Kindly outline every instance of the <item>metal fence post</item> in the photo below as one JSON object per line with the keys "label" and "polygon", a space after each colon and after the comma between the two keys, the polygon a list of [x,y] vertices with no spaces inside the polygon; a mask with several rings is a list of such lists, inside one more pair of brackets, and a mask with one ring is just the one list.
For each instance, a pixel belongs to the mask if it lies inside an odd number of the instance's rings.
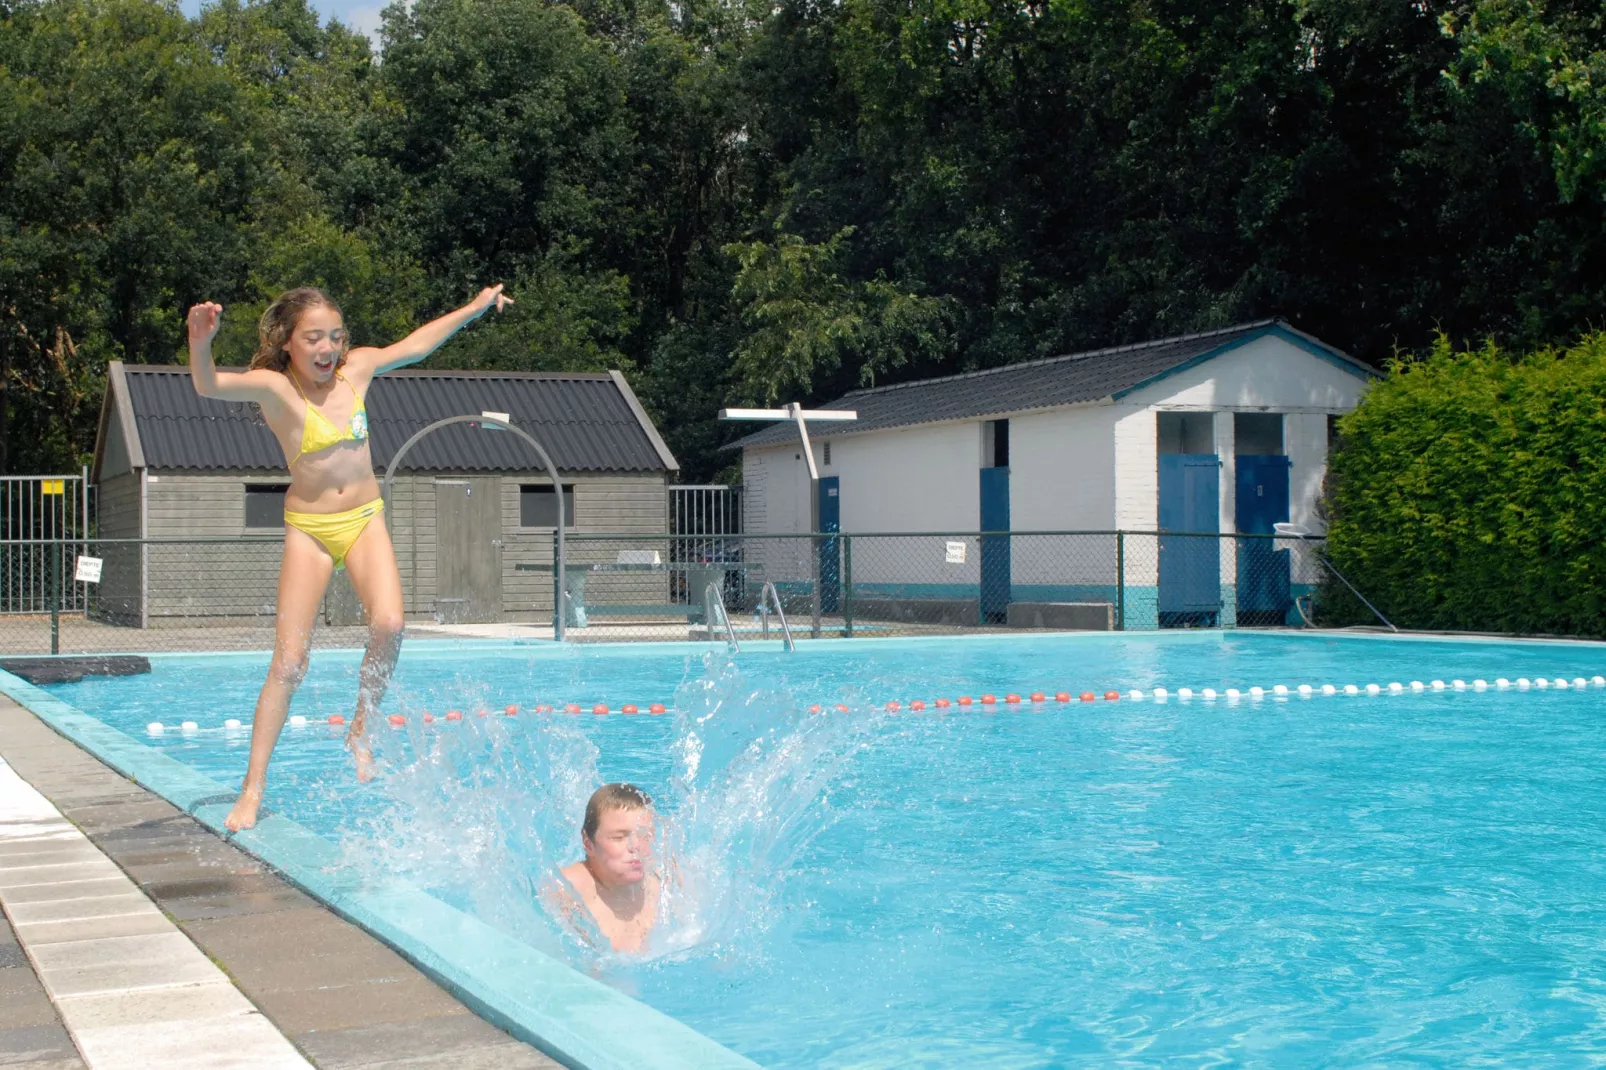
{"label": "metal fence post", "polygon": [[50,563],[51,585],[51,654],[56,656],[60,652],[59,648],[61,588],[62,546],[59,540],[51,543]]}
{"label": "metal fence post", "polygon": [[1117,530],[1116,534],[1117,566],[1117,581],[1116,630],[1125,630],[1125,532]]}
{"label": "metal fence post", "polygon": [[843,597],[844,637],[849,638],[854,636],[853,619],[853,602],[852,535],[842,535],[843,569]]}
{"label": "metal fence post", "polygon": [[[566,615],[566,608],[562,603],[563,592],[559,579],[563,565],[560,532],[555,529],[553,537],[553,588],[554,610],[553,623],[555,640],[563,641]],[[558,493],[561,501],[561,489]]]}

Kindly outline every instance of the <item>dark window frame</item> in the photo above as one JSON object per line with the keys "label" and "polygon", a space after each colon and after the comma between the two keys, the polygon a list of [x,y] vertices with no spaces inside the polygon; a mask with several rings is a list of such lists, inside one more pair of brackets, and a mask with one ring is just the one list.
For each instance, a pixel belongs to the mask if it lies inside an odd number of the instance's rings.
{"label": "dark window frame", "polygon": [[[243,483],[242,495],[243,527],[248,531],[282,530],[284,525],[283,515],[285,494],[289,488],[289,484],[267,484]],[[266,515],[261,511],[270,497],[277,497],[276,510],[272,513],[273,519],[269,523]],[[254,501],[259,508],[253,510]]]}
{"label": "dark window frame", "polygon": [[[555,530],[555,501],[552,497],[553,487],[548,483],[519,485],[519,525],[522,530]],[[575,512],[574,505],[575,483],[562,484],[565,530],[573,530],[575,526]],[[550,520],[543,523],[530,523],[531,507],[537,503],[542,503]]]}

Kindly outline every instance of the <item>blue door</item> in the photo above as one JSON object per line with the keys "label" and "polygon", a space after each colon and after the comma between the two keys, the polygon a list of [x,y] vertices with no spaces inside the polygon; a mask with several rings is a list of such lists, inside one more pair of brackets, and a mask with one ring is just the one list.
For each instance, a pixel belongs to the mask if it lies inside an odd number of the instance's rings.
{"label": "blue door", "polygon": [[[1238,540],[1237,571],[1238,620],[1242,624],[1282,624],[1292,604],[1289,553],[1285,550],[1274,550],[1274,543],[1265,539]],[[1276,523],[1289,521],[1290,495],[1290,460],[1283,455],[1241,455],[1236,458],[1236,494],[1235,525],[1238,532],[1249,534],[1273,534]]]}
{"label": "blue door", "polygon": [[[818,539],[818,555],[820,583],[820,604],[822,613],[834,613],[838,612],[841,584],[839,538]],[[821,477],[818,482],[818,514],[820,531],[834,534],[840,532],[840,507],[839,476]]]}
{"label": "blue door", "polygon": [[[1212,624],[1221,609],[1220,552],[1218,539],[1162,535],[1159,540],[1158,606],[1162,626],[1192,623]],[[1219,460],[1215,454],[1162,454],[1159,458],[1159,527],[1162,532],[1219,532]]]}
{"label": "blue door", "polygon": [[[1011,598],[1011,542],[1007,535],[982,536],[981,549],[980,610],[983,621],[1003,621]],[[982,532],[1008,532],[1010,527],[1009,468],[1005,467],[980,468],[980,524]]]}

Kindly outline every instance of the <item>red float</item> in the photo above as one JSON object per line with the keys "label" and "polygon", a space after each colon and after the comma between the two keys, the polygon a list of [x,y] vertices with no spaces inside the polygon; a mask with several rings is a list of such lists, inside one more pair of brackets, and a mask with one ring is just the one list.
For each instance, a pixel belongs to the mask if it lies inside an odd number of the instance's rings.
{"label": "red float", "polygon": [[949,700],[945,698],[939,698],[935,700],[934,705],[937,708],[949,708],[951,704]]}
{"label": "red float", "polygon": [[340,714],[333,714],[328,717],[328,724],[337,726],[345,724],[345,718]]}
{"label": "red float", "polygon": [[666,713],[666,707],[662,704],[654,703],[649,708],[650,714],[662,714]]}
{"label": "red float", "polygon": [[516,716],[519,711],[519,706],[512,704],[506,705],[503,712],[507,716]]}
{"label": "red float", "polygon": [[1105,692],[1104,698],[1109,701],[1116,701],[1120,699],[1120,692],[1113,690]]}
{"label": "red float", "polygon": [[640,712],[637,706],[632,704],[627,704],[621,707],[621,712],[624,714],[636,714]]}
{"label": "red float", "polygon": [[1071,696],[1068,692],[1060,691],[1055,694],[1055,700],[1062,703],[1071,701]]}
{"label": "red float", "polygon": [[809,706],[809,713],[814,714],[818,714],[822,713],[822,707],[817,704]]}
{"label": "red float", "polygon": [[910,709],[913,711],[922,711],[926,709],[926,703],[921,700],[916,700],[910,703]]}
{"label": "red float", "polygon": [[387,719],[389,724],[393,726],[401,726],[405,724],[405,716],[398,714],[391,714]]}
{"label": "red float", "polygon": [[972,706],[974,700],[969,696],[960,696],[957,701],[958,705],[964,707]]}
{"label": "red float", "polygon": [[609,712],[609,708],[607,705],[598,703],[592,707],[592,713],[596,715],[604,715]]}
{"label": "red float", "polygon": [[989,693],[983,695],[980,700],[983,705],[991,705],[996,704],[997,700],[995,695]]}
{"label": "red float", "polygon": [[581,707],[577,704],[570,703],[565,706],[565,713],[570,714],[577,714],[581,713]]}

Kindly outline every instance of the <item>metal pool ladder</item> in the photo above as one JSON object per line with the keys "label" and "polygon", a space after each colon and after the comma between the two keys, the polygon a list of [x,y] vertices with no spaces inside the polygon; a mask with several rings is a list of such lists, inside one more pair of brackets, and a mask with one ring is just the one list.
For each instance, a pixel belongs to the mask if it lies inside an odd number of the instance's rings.
{"label": "metal pool ladder", "polygon": [[730,648],[739,653],[740,647],[726,609],[722,594],[716,585],[710,583],[705,589],[704,600],[705,622],[712,638],[716,617],[723,626]]}
{"label": "metal pool ladder", "polygon": [[773,581],[766,581],[762,589],[757,608],[761,618],[762,638],[769,639],[769,607],[773,604],[775,614],[779,619],[783,634],[785,650],[795,653],[795,643],[777,590]]}

